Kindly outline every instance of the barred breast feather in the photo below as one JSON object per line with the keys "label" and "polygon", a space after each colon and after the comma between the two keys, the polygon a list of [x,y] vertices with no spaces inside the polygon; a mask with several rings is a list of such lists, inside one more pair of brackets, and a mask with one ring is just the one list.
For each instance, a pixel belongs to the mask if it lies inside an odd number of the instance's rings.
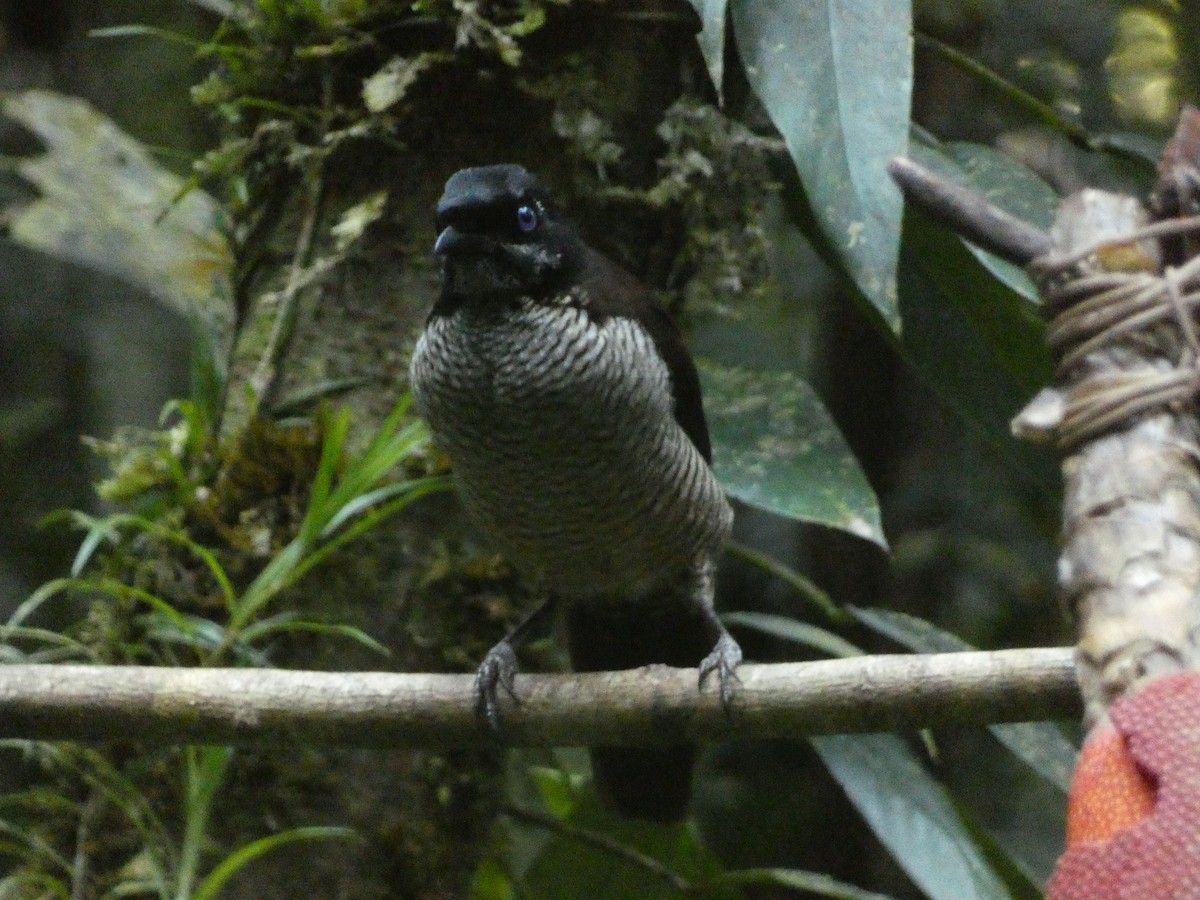
{"label": "barred breast feather", "polygon": [[646,594],[717,553],[731,526],[732,514],[707,462],[674,417],[671,375],[644,327],[626,316],[597,316],[587,308],[586,297],[566,296],[547,302],[525,298],[461,303],[446,314],[432,317],[414,353],[410,377],[417,404],[450,457],[467,510],[518,565],[552,591],[567,597],[634,597]]}

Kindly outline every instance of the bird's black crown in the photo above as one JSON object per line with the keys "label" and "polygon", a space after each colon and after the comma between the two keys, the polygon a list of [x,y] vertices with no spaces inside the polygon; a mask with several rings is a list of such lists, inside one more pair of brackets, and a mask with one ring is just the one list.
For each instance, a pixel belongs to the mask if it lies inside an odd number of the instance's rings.
{"label": "bird's black crown", "polygon": [[579,264],[583,247],[571,226],[562,219],[547,189],[530,173],[518,165],[502,164],[463,169],[453,175],[447,182],[437,206],[437,227],[439,235],[433,251],[441,262],[444,292],[453,297],[485,297],[497,295],[543,296],[557,292],[570,282]]}

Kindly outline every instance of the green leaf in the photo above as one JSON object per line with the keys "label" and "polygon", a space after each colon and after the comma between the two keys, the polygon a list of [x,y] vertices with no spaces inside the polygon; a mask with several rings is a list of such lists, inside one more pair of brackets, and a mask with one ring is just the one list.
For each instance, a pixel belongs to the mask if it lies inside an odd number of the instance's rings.
{"label": "green leaf", "polygon": [[817,736],[810,740],[826,766],[894,859],[931,900],[973,900],[986,898],[1011,899],[1000,877],[993,871],[954,808],[943,787],[930,776],[904,741],[893,734]]}
{"label": "green leaf", "polygon": [[98,38],[151,37],[170,42],[179,43],[194,49],[199,49],[204,46],[203,42],[174,30],[142,24],[125,25],[91,29],[88,33],[89,38]]}
{"label": "green leaf", "polygon": [[474,874],[469,892],[470,900],[517,900],[512,885],[512,877],[498,858],[490,857],[482,861]]}
{"label": "green leaf", "polygon": [[101,795],[123,814],[136,831],[143,850],[139,855],[143,877],[153,882],[159,896],[169,896],[165,872],[174,867],[174,841],[154,812],[150,802],[132,781],[99,752],[74,745],[6,740],[0,746],[36,755],[42,765],[59,774],[69,774]]}
{"label": "green leaf", "polygon": [[894,330],[900,326],[895,274],[899,248],[902,205],[900,193],[885,172],[888,159],[907,152],[912,71],[911,12],[910,0],[734,0],[730,6],[735,36],[748,79],[784,139],[823,231],[860,289]]}
{"label": "green leaf", "polygon": [[964,421],[974,428],[1024,474],[1050,491],[1059,481],[1056,462],[1049,452],[1012,438],[1009,421],[1048,381],[1053,367],[1044,340],[1045,327],[1033,306],[986,271],[958,237],[916,213],[906,217],[899,283],[901,309],[905,325],[902,350],[916,370]]}
{"label": "green leaf", "polygon": [[[685,825],[667,826],[621,819],[601,808],[593,792],[581,792],[571,816],[560,822],[549,816],[543,829],[551,835],[538,857],[518,881],[517,896],[552,897],[556,900],[675,900],[681,895],[674,882],[680,879],[694,886],[713,884],[713,890],[700,892],[700,896],[730,899],[742,896],[736,887],[716,884],[722,870],[716,857],[698,841],[695,831]],[[531,821],[513,819],[514,827],[540,827]]]}
{"label": "green leaf", "polygon": [[816,896],[834,898],[838,900],[890,900],[886,895],[865,890],[833,878],[825,874],[795,869],[773,868],[731,870],[718,879],[723,883],[743,885],[777,885],[805,892]]}
{"label": "green leaf", "polygon": [[256,840],[231,854],[218,864],[200,884],[192,896],[193,900],[216,900],[225,882],[248,864],[281,846],[302,841],[325,840],[341,840],[358,839],[353,829],[341,827],[311,826],[296,828]]}
{"label": "green leaf", "polygon": [[702,30],[696,37],[719,100],[722,98],[725,45],[725,23],[728,0],[689,0],[702,20]]}
{"label": "green leaf", "polygon": [[80,512],[71,512],[68,517],[76,526],[86,530],[87,534],[72,566],[72,574],[76,575],[84,569],[102,539],[115,543],[119,538],[119,529],[132,528],[181,547],[193,554],[206,566],[221,589],[223,598],[227,604],[232,604],[236,593],[228,576],[212,551],[190,537],[183,531],[143,517],[119,513],[99,520]]}
{"label": "green leaf", "polygon": [[[369,446],[358,456],[347,461],[340,478],[330,494],[322,493],[319,503],[311,503],[308,515],[318,521],[323,534],[333,530],[329,523],[343,507],[374,487],[395,466],[404,458],[420,450],[430,437],[427,425],[418,419],[404,423],[411,405],[411,395],[405,394],[385,421],[380,425]],[[344,435],[338,440],[344,442]]]}
{"label": "green leaf", "polygon": [[[1078,757],[1078,751],[1054,724],[1047,722],[992,724],[987,728],[1000,743],[1052,785],[1067,794]],[[922,619],[900,612],[881,609],[849,607],[849,611],[858,621],[877,632],[917,652],[932,653],[959,652],[977,649],[970,644]]]}
{"label": "green leaf", "polygon": [[[927,142],[913,142],[909,151],[913,160],[954,182],[970,188],[986,197],[991,203],[1022,220],[1043,230],[1049,230],[1053,223],[1060,200],[1054,189],[1029,169],[989,146],[965,142],[957,142],[937,145]],[[1030,302],[1039,302],[1035,285],[1022,268],[964,241],[965,245],[988,270],[1010,288]]]}
{"label": "green leaf", "polygon": [[98,519],[81,512],[75,512],[70,515],[77,525],[85,530],[86,532],[70,568],[70,574],[74,577],[79,577],[103,541],[115,543],[118,538],[118,532],[109,519]]}
{"label": "green leaf", "polygon": [[386,647],[357,627],[342,623],[330,623],[296,620],[288,614],[283,614],[252,624],[242,632],[242,639],[248,643],[261,639],[272,634],[291,632],[301,632],[346,638],[359,644],[385,657],[390,655],[391,651]]}
{"label": "green leaf", "polygon": [[240,633],[275,595],[298,580],[297,571],[304,559],[308,543],[303,532],[277,553],[254,579],[234,605],[230,617],[229,630],[234,633]]}
{"label": "green leaf", "polygon": [[69,589],[77,583],[75,579],[59,578],[50,581],[40,586],[24,601],[17,608],[12,614],[5,625],[4,631],[0,633],[0,637],[6,640],[10,630],[19,626],[32,615],[47,601]]}
{"label": "green leaf", "polygon": [[[957,807],[966,826],[995,872],[1001,877],[1014,900],[1044,900],[1042,885],[1049,878],[1052,868],[1036,873],[1027,860],[1022,859],[1019,854],[1023,848],[1013,847],[1014,841],[1011,835],[1000,836],[989,831],[960,802]],[[1061,837],[1065,831],[1065,820],[1052,833]]]}
{"label": "green leaf", "polygon": [[403,424],[411,403],[411,395],[405,395],[382,424],[370,444],[359,456],[344,461],[344,451],[350,428],[350,411],[344,408],[328,417],[320,462],[311,489],[309,503],[299,533],[266,565],[235,604],[230,624],[231,632],[240,632],[282,590],[295,583],[329,555],[426,494],[449,487],[449,479],[442,477],[423,478],[375,487],[404,458],[420,450],[429,439],[428,427],[419,419]]}
{"label": "green leaf", "polygon": [[876,496],[834,423],[811,388],[799,378],[787,372],[755,372],[704,363],[700,368],[708,418],[714,446],[714,469],[722,485],[733,498],[779,515],[843,530],[886,547]]}
{"label": "green leaf", "polygon": [[836,621],[846,621],[850,616],[838,606],[830,595],[805,576],[773,557],[739,542],[730,540],[726,544],[726,551],[734,554],[785,583],[822,612],[830,619]]}
{"label": "green leaf", "polygon": [[863,650],[839,636],[819,627],[786,616],[757,612],[734,612],[721,615],[724,624],[746,627],[815,649],[829,656],[843,658],[863,655]]}
{"label": "green leaf", "polygon": [[947,653],[977,649],[951,633],[939,628],[926,620],[898,611],[884,609],[847,606],[849,613],[861,623],[876,632],[914,651],[924,653]]}
{"label": "green leaf", "polygon": [[[98,650],[68,636],[52,630],[10,625],[0,625],[0,662],[45,662],[71,660],[81,660],[94,663],[99,662]],[[26,652],[10,645],[16,640],[37,642],[44,645],[45,649]]]}
{"label": "green leaf", "polygon": [[379,220],[388,201],[388,191],[376,191],[360,203],[355,204],[342,213],[342,217],[328,230],[334,236],[337,252],[344,252],[364,235],[367,229]]}
{"label": "green leaf", "polygon": [[296,581],[329,555],[378,525],[425,495],[449,490],[453,484],[451,476],[432,476],[411,482],[410,487],[383,503],[370,508],[362,515],[352,521],[335,535],[327,539],[320,546],[301,561],[293,573]]}
{"label": "green leaf", "polygon": [[41,898],[57,898],[57,900],[70,900],[71,894],[70,886],[60,879],[50,875],[35,873],[23,873],[19,876],[11,876],[0,878],[0,898],[18,898],[31,895]]}
{"label": "green leaf", "polygon": [[[1045,181],[1029,168],[988,145],[966,142],[949,142],[939,146],[942,153],[957,164],[966,177],[966,184],[984,195],[989,201],[1013,215],[1043,230],[1049,230],[1053,225],[1060,201],[1058,193]],[[914,143],[912,150],[916,151],[925,149]],[[928,160],[928,154],[921,152],[922,161]]]}
{"label": "green leaf", "polygon": [[[1033,303],[1037,294],[1023,270],[970,244],[916,212],[905,219],[899,298],[905,323],[904,350],[918,371],[964,420],[980,430],[987,440],[1038,482],[1051,488],[1059,480],[1050,454],[1012,438],[1009,422],[1047,382],[1053,369],[1045,343],[1045,325]],[[967,142],[937,146],[915,141],[909,150],[914,160],[948,178],[978,191],[1002,209],[1041,228],[1050,227],[1059,201],[1053,190],[1029,170],[992,149]]]}
{"label": "green leaf", "polygon": [[527,768],[527,776],[536,789],[537,797],[550,813],[561,819],[567,819],[576,805],[578,788],[572,781],[570,773],[559,768],[553,768],[543,765],[532,765]]}
{"label": "green leaf", "polygon": [[[205,441],[214,435],[215,422],[219,421],[225,394],[227,361],[224,350],[213,343],[212,338],[200,322],[192,321],[191,378],[191,399],[187,401],[169,401],[163,415],[170,410],[180,413],[187,437],[182,458],[194,459],[201,450]],[[191,486],[186,474],[184,480]]]}
{"label": "green leaf", "polygon": [[149,592],[109,577],[90,578],[57,579],[44,585],[20,606],[8,623],[8,627],[17,625],[46,599],[67,590],[77,590],[84,593],[96,592],[116,600],[144,604],[184,631],[188,629],[188,619],[167,601]]}
{"label": "green leaf", "polygon": [[326,423],[321,456],[310,491],[309,503],[301,526],[299,538],[307,543],[315,539],[340,504],[329,500],[337,474],[343,460],[343,452],[350,428],[350,409],[341,407],[329,416]]}
{"label": "green leaf", "polygon": [[312,408],[320,400],[341,395],[370,383],[370,379],[363,377],[349,377],[318,380],[307,384],[288,394],[272,405],[270,414],[281,425],[292,418],[301,416]]}
{"label": "green leaf", "polygon": [[988,729],[1002,745],[1065,795],[1069,793],[1072,776],[1078,760],[1078,751],[1056,726],[1049,722],[991,724]]}
{"label": "green leaf", "polygon": [[1093,135],[1090,145],[1097,149],[1114,151],[1138,160],[1149,168],[1156,168],[1166,146],[1161,138],[1137,132],[1112,132]]}
{"label": "green leaf", "polygon": [[[938,304],[938,308],[918,315],[919,322],[905,331],[905,346],[913,355],[925,349],[920,340],[949,336],[949,326],[936,327],[951,317],[973,336],[972,347],[982,346],[986,354],[956,372],[948,387],[969,398],[969,383],[978,384],[981,368],[992,368],[1012,385],[1009,391],[1019,391],[1024,398],[1004,410],[1004,428],[1026,399],[1047,383],[1052,371],[1050,354],[1045,345],[1045,325],[1033,306],[985,272],[957,238],[914,215],[906,225],[906,257],[920,268],[925,280],[920,293],[907,294],[902,289],[902,303],[907,309],[916,303]],[[955,347],[939,346],[928,348],[945,359],[967,364]],[[930,332],[912,333],[920,325],[929,327]],[[947,385],[944,375],[939,384]]]}
{"label": "green leaf", "polygon": [[0,835],[4,835],[12,839],[15,844],[27,848],[26,853],[32,859],[36,860],[40,863],[50,863],[53,867],[69,874],[72,870],[69,862],[55,850],[53,846],[35,830],[19,825],[11,824],[0,818]]}

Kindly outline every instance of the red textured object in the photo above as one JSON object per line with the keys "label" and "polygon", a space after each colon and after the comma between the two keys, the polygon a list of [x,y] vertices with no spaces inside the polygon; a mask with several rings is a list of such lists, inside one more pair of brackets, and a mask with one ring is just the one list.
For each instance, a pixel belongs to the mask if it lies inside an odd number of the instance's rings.
{"label": "red textured object", "polygon": [[1155,782],[1137,766],[1124,735],[1106,718],[1091,730],[1083,746],[1077,767],[1072,778],[1068,808],[1066,843],[1068,847],[1081,843],[1106,841],[1121,830],[1138,824],[1150,817],[1154,805],[1156,790]]}
{"label": "red textured object", "polygon": [[1186,672],[1161,677],[1131,696],[1119,700],[1108,709],[1112,726],[1102,725],[1090,734],[1072,784],[1068,820],[1068,846],[1048,886],[1048,900],[1200,900],[1200,672]]}

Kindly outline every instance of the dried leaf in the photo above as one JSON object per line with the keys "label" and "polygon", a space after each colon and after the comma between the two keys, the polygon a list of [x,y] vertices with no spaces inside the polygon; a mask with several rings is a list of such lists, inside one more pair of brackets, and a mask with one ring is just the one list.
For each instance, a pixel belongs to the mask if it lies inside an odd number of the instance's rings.
{"label": "dried leaf", "polygon": [[9,236],[17,243],[118,277],[144,289],[173,310],[197,319],[213,331],[217,346],[227,346],[233,317],[229,276],[233,258],[219,226],[220,207],[213,198],[160,167],[140,144],[85,101],[48,91],[34,90],[6,97],[2,112],[32,131],[46,145],[44,154],[15,161],[16,171],[40,191],[41,197],[23,208],[6,211]]}

